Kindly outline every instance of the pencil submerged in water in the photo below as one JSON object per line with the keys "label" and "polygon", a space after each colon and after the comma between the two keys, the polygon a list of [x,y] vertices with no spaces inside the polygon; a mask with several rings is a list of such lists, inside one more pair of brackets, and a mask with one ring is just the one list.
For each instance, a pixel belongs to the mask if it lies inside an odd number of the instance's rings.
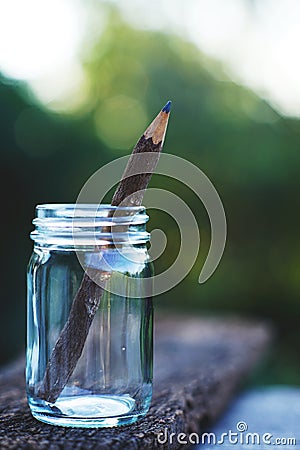
{"label": "pencil submerged in water", "polygon": [[[81,355],[94,317],[98,309],[104,290],[91,279],[85,272],[81,284],[73,301],[67,321],[58,338],[48,361],[43,379],[38,390],[38,397],[50,403],[55,403],[71,376]],[[142,204],[143,196],[158,162],[164,141],[172,102],[168,101],[149,126],[136,144],[111,202],[111,206],[138,206]],[[135,155],[144,153],[154,154],[154,157],[149,157],[144,171],[135,175],[136,163]]]}

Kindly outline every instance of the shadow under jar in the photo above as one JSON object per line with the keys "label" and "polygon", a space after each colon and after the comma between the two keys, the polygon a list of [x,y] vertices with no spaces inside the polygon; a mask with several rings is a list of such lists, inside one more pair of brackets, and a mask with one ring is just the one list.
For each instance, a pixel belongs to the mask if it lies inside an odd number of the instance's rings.
{"label": "shadow under jar", "polygon": [[[149,409],[152,393],[153,329],[152,280],[152,268],[147,251],[148,234],[145,227],[148,218],[143,207],[113,207],[109,205],[96,205],[48,204],[36,206],[35,230],[30,234],[35,244],[28,268],[27,343],[26,381],[29,406],[34,417],[52,425],[87,427],[109,427],[133,423],[144,416]],[[71,308],[85,273],[101,284],[99,305],[89,328],[82,352],[73,372],[56,400],[52,402],[46,401],[40,393],[49,360],[56,343],[69,317]],[[70,356],[65,348],[62,360],[67,361]],[[68,339],[77,339],[75,334]]]}

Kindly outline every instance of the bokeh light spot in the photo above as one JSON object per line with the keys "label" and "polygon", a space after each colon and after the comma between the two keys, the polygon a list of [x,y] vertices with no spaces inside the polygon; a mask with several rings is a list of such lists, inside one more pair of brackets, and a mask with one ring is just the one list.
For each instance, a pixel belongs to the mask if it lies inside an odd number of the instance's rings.
{"label": "bokeh light spot", "polygon": [[41,2],[37,0],[11,0],[0,4],[0,69],[6,74],[15,78],[31,80],[43,76],[55,67],[66,67],[67,62],[74,59],[83,34],[83,22],[80,16],[80,9],[75,7],[69,0],[48,0]]}
{"label": "bokeh light spot", "polygon": [[120,95],[107,100],[101,104],[95,115],[96,132],[100,139],[108,146],[113,149],[124,150],[133,146],[141,132],[146,127],[148,120],[146,110],[140,102],[128,96]]}

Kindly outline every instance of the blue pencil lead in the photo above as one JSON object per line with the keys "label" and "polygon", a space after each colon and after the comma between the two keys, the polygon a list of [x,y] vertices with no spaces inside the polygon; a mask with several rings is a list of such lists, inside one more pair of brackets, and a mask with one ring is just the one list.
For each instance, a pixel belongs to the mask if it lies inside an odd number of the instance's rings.
{"label": "blue pencil lead", "polygon": [[166,105],[163,107],[162,112],[169,113],[170,111],[172,102],[170,101],[168,101]]}

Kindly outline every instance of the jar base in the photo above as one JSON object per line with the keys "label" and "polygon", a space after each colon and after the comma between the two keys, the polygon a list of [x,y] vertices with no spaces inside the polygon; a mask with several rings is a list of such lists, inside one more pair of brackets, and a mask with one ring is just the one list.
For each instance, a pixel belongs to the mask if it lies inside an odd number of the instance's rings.
{"label": "jar base", "polygon": [[54,405],[44,404],[46,405],[38,405],[29,401],[32,415],[38,420],[49,424],[67,427],[83,427],[87,428],[102,427],[112,427],[131,424],[144,416],[146,411],[142,415],[135,412],[136,403],[134,399],[129,396],[87,395],[83,396],[65,397],[58,399]]}

